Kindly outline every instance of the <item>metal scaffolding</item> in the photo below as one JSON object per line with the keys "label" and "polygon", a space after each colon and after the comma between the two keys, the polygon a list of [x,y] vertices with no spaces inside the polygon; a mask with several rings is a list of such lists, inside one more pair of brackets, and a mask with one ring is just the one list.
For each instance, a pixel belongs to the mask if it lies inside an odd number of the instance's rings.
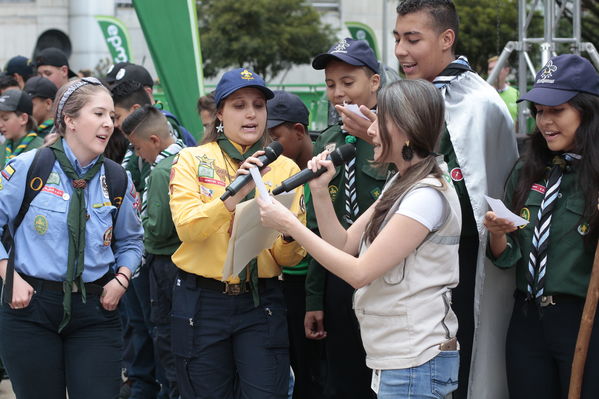
{"label": "metal scaffolding", "polygon": [[[536,73],[552,56],[556,55],[556,44],[570,44],[570,52],[576,54],[583,52],[588,54],[596,68],[599,69],[599,54],[593,43],[581,41],[581,0],[518,0],[518,22],[519,40],[507,42],[492,72],[487,79],[488,83],[493,84],[498,77],[501,70],[507,62],[510,55],[513,51],[518,51],[518,88],[521,94],[527,92],[527,76],[535,77]],[[540,1],[543,1],[544,17],[544,37],[528,37],[528,31],[534,12],[541,8]],[[562,18],[566,9],[572,14],[572,34],[568,37],[556,37],[560,19]],[[525,133],[526,120],[529,115],[529,111],[526,104],[523,102],[518,104],[518,123],[520,133]],[[536,69],[528,53],[535,46],[540,46],[541,54],[541,65]]]}

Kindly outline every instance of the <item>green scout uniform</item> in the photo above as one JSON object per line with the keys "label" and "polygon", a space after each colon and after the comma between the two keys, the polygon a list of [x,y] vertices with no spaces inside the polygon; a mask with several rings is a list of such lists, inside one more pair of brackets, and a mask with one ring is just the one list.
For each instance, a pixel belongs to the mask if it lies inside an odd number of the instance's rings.
{"label": "green scout uniform", "polygon": [[[367,210],[380,195],[389,174],[389,168],[379,168],[371,164],[374,157],[372,145],[357,137],[356,146],[356,184],[360,214]],[[312,311],[323,310],[325,275],[325,269],[311,258],[306,283],[306,311]],[[345,181],[344,168],[341,166],[336,168],[336,174],[329,183],[329,191],[336,214],[345,229],[349,227],[343,216],[345,212],[345,192],[344,185]],[[345,136],[342,132],[340,125],[331,125],[320,134],[314,146],[314,154],[318,154],[327,149],[332,149],[345,144]],[[319,230],[312,201],[306,201],[307,227],[314,231]]]}
{"label": "green scout uniform", "polygon": [[[17,144],[13,145],[12,140],[7,140],[0,145],[0,169],[3,169],[7,161],[6,147],[10,145],[13,150],[13,154],[15,153],[15,149],[19,147],[19,145],[28,137],[26,136],[21,138]],[[15,155],[17,156],[21,154],[40,147],[43,145],[43,140],[40,136],[35,136],[29,143],[25,148],[19,151]]]}
{"label": "green scout uniform", "polygon": [[172,219],[169,203],[169,183],[172,164],[175,154],[161,160],[152,170],[148,180],[146,190],[147,206],[146,211],[142,216],[142,224],[144,228],[144,244],[146,252],[157,255],[166,255],[171,256],[181,244],[174,225]]}
{"label": "green scout uniform", "polygon": [[462,217],[462,225],[461,240],[468,239],[474,240],[478,243],[478,232],[471,202],[459,164],[453,146],[451,142],[449,133],[446,127],[440,138],[439,151],[443,156],[446,163],[460,202]]}
{"label": "green scout uniform", "polygon": [[54,121],[53,119],[49,119],[38,125],[38,129],[37,133],[39,137],[43,138],[47,136],[52,130],[54,125]]}
{"label": "green scout uniform", "polygon": [[[567,294],[584,298],[586,296],[595,249],[584,245],[584,235],[588,233],[588,222],[582,219],[584,208],[584,199],[581,191],[576,187],[578,178],[574,171],[564,171],[557,201],[553,209],[547,256],[547,264],[544,288],[544,295]],[[533,234],[537,221],[539,208],[544,197],[546,181],[542,180],[532,185],[523,207],[519,212],[521,216],[531,222],[507,236],[508,247],[498,258],[493,258],[489,251],[489,255],[497,267],[506,269],[516,266],[516,275],[517,289],[523,293],[527,293],[527,281],[526,277]],[[505,203],[510,206],[523,163],[519,163],[511,174],[506,187],[506,196]]]}
{"label": "green scout uniform", "polygon": [[133,151],[127,162],[123,165],[126,170],[130,172],[132,180],[137,192],[140,193],[144,192],[145,188],[145,183],[146,179],[151,171],[151,165],[140,158]]}

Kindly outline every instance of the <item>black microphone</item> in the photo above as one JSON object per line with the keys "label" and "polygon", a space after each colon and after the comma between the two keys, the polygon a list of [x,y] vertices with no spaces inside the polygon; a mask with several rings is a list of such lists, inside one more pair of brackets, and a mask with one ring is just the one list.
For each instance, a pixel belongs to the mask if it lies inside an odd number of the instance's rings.
{"label": "black microphone", "polygon": [[[296,174],[283,181],[280,186],[276,187],[272,192],[273,195],[277,195],[283,192],[288,192],[323,174],[328,170],[324,167],[322,167],[315,172],[308,168],[304,169]],[[338,166],[350,160],[355,157],[356,150],[354,145],[350,144],[344,144],[336,149],[328,155],[326,159],[332,161],[334,166]]]}
{"label": "black microphone", "polygon": [[[257,158],[262,162],[263,166],[259,168],[260,170],[267,166],[279,157],[283,152],[283,147],[278,141],[274,141],[264,148],[265,153]],[[219,198],[224,201],[231,196],[237,194],[239,190],[252,180],[252,178],[250,174],[238,176],[230,185],[225,188],[225,193]]]}

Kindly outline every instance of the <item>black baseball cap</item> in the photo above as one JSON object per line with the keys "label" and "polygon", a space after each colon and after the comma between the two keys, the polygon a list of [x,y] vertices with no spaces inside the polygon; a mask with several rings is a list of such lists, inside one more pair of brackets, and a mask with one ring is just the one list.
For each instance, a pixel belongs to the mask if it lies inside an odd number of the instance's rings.
{"label": "black baseball cap", "polygon": [[274,95],[272,91],[266,87],[266,84],[262,77],[246,68],[238,68],[226,72],[220,79],[214,92],[215,101],[218,107],[222,100],[241,88],[250,87],[256,88],[263,92],[267,100],[272,99]]}
{"label": "black baseball cap", "polygon": [[131,63],[128,62],[120,62],[116,64],[112,64],[109,68],[106,73],[106,82],[110,85],[114,84],[116,80],[116,75],[120,69]]}
{"label": "black baseball cap", "polygon": [[333,59],[337,59],[354,66],[366,66],[376,73],[379,74],[379,64],[374,52],[365,40],[357,40],[349,38],[345,38],[340,41],[330,48],[328,52],[320,54],[313,59],[312,63],[313,69],[320,70],[325,69],[328,63]]}
{"label": "black baseball cap", "polygon": [[33,75],[33,68],[28,58],[19,55],[11,58],[7,63],[5,69],[6,73],[10,75],[17,74],[21,75],[25,79],[27,79]]}
{"label": "black baseball cap", "polygon": [[48,79],[40,76],[36,76],[29,79],[26,83],[23,89],[26,92],[32,97],[49,98],[53,100],[56,96],[57,88],[53,82]]}
{"label": "black baseball cap", "polygon": [[573,54],[565,54],[550,58],[548,62],[537,74],[533,88],[516,101],[518,102],[526,100],[537,104],[549,106],[555,106],[566,103],[579,93],[583,92],[599,96],[599,75],[591,63],[584,58]]}
{"label": "black baseball cap", "polygon": [[[114,74],[114,81],[111,83],[116,84],[125,81],[134,81],[138,82],[144,86],[153,87],[154,81],[151,76],[147,69],[140,65],[129,63],[124,63],[126,64],[117,69],[117,63],[111,72],[111,73],[116,70]],[[107,78],[108,81],[108,75]]]}
{"label": "black baseball cap", "polygon": [[24,91],[20,90],[11,89],[4,92],[0,97],[0,111],[17,112],[22,112],[31,115],[33,109],[31,97]]}
{"label": "black baseball cap", "polygon": [[284,91],[273,91],[274,97],[268,101],[267,106],[268,113],[267,128],[273,128],[287,122],[296,123],[300,123],[306,126],[309,124],[309,112],[307,108],[297,95]]}
{"label": "black baseball cap", "polygon": [[59,67],[66,65],[68,69],[68,76],[69,78],[77,76],[70,68],[66,54],[62,50],[52,47],[42,49],[35,58],[34,64],[36,68],[45,65],[49,65]]}

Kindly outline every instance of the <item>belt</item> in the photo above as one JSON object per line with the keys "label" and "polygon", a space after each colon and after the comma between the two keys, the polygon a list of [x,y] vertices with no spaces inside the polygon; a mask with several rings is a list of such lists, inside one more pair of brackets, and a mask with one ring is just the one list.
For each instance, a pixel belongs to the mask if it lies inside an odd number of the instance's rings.
{"label": "belt", "polygon": [[[196,287],[222,293],[223,295],[236,296],[249,293],[251,289],[250,284],[248,281],[237,283],[230,283],[189,273],[179,269],[179,277],[188,282],[195,282]],[[259,278],[259,290],[264,290],[269,282],[278,282],[278,277],[273,277],[271,278]]]}
{"label": "belt", "polygon": [[[541,296],[541,299],[539,303],[540,307],[546,307],[552,305],[560,304],[569,303],[579,304],[584,303],[585,299],[581,297],[573,295],[567,294],[553,294],[549,295]],[[521,291],[517,290],[514,295],[515,299],[526,300],[527,295]]]}
{"label": "belt", "polygon": [[[20,273],[20,276],[38,292],[44,291],[54,291],[63,292],[63,282],[47,280],[25,275]],[[108,273],[99,279],[93,282],[85,283],[86,293],[94,295],[101,295],[103,292],[103,287],[112,277]],[[79,292],[79,288],[74,284],[72,286],[72,292],[75,293]]]}

